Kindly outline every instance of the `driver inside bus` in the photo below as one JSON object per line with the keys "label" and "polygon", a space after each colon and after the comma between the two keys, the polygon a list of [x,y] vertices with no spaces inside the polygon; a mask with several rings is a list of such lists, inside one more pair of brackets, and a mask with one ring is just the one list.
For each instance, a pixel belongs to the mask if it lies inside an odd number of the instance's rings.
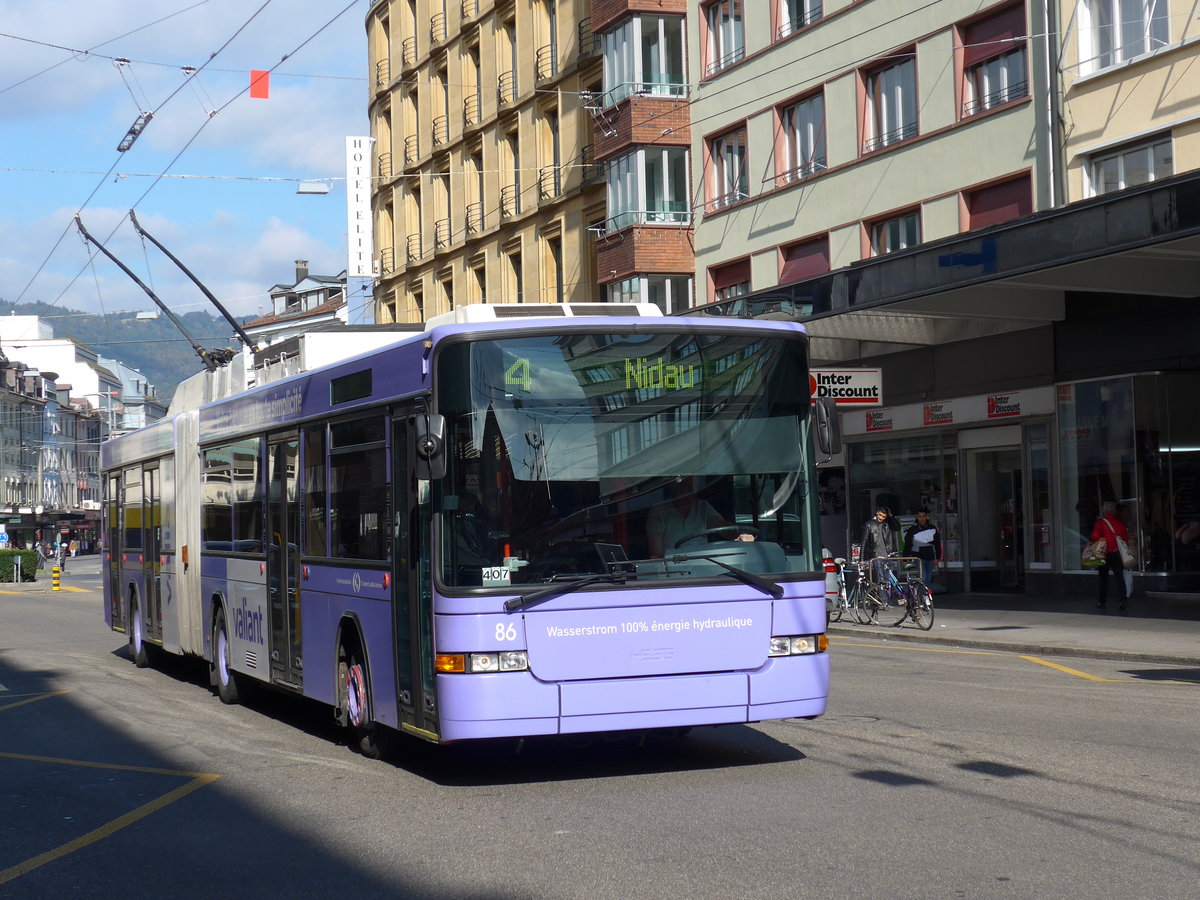
{"label": "driver inside bus", "polygon": [[726,529],[737,532],[733,540],[751,542],[756,539],[753,535],[740,530],[737,526],[723,519],[705,499],[697,496],[695,481],[690,475],[675,479],[667,484],[665,489],[666,501],[652,510],[647,520],[647,537],[650,558],[662,558],[668,553],[678,552],[677,544],[682,541],[691,544],[694,537],[702,543],[708,541],[705,532],[715,529]]}

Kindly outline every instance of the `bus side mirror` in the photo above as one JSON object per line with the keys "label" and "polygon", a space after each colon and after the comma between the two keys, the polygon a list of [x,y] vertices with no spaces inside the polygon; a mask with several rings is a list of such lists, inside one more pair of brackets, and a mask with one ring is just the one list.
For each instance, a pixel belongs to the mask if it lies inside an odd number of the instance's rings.
{"label": "bus side mirror", "polygon": [[826,462],[841,451],[840,421],[836,407],[836,402],[831,398],[820,398],[814,402],[813,414],[815,419],[816,429],[816,439],[818,450],[827,457]]}
{"label": "bus side mirror", "polygon": [[445,418],[440,415],[417,416],[416,453],[416,473],[418,478],[424,480],[438,480],[446,475],[445,432]]}

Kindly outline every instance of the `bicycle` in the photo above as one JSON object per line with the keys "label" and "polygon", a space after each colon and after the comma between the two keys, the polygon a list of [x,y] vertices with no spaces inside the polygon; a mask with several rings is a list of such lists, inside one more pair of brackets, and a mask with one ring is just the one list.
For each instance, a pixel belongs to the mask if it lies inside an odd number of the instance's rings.
{"label": "bicycle", "polygon": [[844,615],[850,608],[845,576],[847,567],[845,559],[841,557],[825,559],[825,569],[828,574],[837,573],[838,590],[836,596],[831,596],[827,588],[826,596],[827,600],[827,624],[834,622],[840,622]]}
{"label": "bicycle", "polygon": [[871,581],[869,577],[870,562],[861,560],[853,564],[857,576],[854,585],[849,591],[847,599],[847,609],[853,611],[857,624],[871,624],[873,620],[871,611],[879,604],[875,585]]}
{"label": "bicycle", "polygon": [[[865,564],[861,564],[861,568],[869,567],[873,575],[880,570],[886,574],[882,581],[872,579],[864,598],[864,610],[868,620],[862,624],[883,624],[898,627],[909,617],[921,630],[931,630],[934,619],[934,609],[931,590],[920,580],[917,558],[889,556],[876,558]],[[906,570],[904,582],[897,578],[894,568],[903,566]]]}

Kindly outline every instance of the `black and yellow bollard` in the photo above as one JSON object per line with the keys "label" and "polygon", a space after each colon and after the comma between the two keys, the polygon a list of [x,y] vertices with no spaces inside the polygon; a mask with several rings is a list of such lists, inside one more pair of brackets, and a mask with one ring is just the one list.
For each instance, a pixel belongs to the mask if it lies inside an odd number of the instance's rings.
{"label": "black and yellow bollard", "polygon": [[56,565],[52,567],[52,591],[60,591],[60,567]]}

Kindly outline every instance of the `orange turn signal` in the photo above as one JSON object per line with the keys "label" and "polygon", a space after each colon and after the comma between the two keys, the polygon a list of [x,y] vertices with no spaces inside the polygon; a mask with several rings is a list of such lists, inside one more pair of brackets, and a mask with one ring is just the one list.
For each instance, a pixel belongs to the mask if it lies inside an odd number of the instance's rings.
{"label": "orange turn signal", "polygon": [[817,635],[817,652],[827,652],[829,644],[828,638],[825,634]]}
{"label": "orange turn signal", "polygon": [[435,671],[443,673],[461,673],[465,672],[465,656],[462,654],[440,654],[435,656]]}

